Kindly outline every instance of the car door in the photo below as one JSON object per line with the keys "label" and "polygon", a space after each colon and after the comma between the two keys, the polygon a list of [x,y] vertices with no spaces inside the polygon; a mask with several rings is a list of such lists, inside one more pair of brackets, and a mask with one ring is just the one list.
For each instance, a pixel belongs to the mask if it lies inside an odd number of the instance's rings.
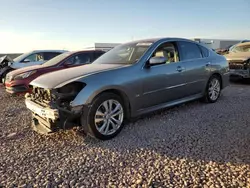
{"label": "car door", "polygon": [[[146,108],[158,105],[179,99],[184,96],[185,88],[185,82],[182,75],[185,70],[184,63],[179,61],[178,53],[179,53],[175,43],[171,43],[167,42],[159,46],[154,52],[152,56],[158,54],[159,50],[165,49],[165,47],[169,48],[172,45],[174,49],[174,57],[165,57],[168,58],[175,58],[171,60],[173,61],[169,61],[164,64],[151,66],[149,67],[144,67],[143,70],[145,78],[143,80],[143,95],[142,108]],[[164,54],[169,54],[168,52]],[[164,56],[166,55],[161,55]]]}
{"label": "car door", "polygon": [[193,95],[200,94],[203,90],[206,83],[206,78],[208,77],[209,73],[209,62],[208,57],[206,57],[209,53],[207,49],[203,47],[198,44],[191,42],[183,41],[179,41],[177,44],[180,51],[180,61],[184,64],[185,68],[185,72],[183,72],[183,80],[184,78],[186,83],[185,88],[185,93],[187,97]]}

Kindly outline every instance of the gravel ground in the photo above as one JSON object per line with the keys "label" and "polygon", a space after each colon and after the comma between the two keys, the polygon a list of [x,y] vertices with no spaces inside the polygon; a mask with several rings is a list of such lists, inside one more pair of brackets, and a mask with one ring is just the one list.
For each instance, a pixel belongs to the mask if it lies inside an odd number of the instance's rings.
{"label": "gravel ground", "polygon": [[74,130],[62,132],[49,136],[38,135],[30,129],[30,114],[26,109],[22,97],[11,97],[0,90],[0,184],[4,187],[137,187],[250,187],[250,85],[234,84],[225,90],[220,100],[214,104],[204,104],[197,101],[148,115],[136,121],[125,126],[123,130],[115,139],[106,142],[95,140]]}

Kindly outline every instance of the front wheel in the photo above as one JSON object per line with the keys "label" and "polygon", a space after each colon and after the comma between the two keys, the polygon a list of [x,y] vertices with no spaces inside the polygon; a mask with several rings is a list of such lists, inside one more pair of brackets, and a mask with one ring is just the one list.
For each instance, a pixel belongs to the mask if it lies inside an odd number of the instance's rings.
{"label": "front wheel", "polygon": [[208,82],[207,85],[204,97],[204,100],[209,103],[213,103],[217,101],[219,99],[221,92],[221,79],[217,76],[215,75],[211,77]]}
{"label": "front wheel", "polygon": [[93,102],[90,109],[87,119],[87,125],[82,125],[86,128],[83,129],[89,133],[87,134],[89,134],[94,137],[102,140],[106,140],[110,139],[114,137],[120,132],[123,127],[123,124],[125,116],[125,111],[122,99],[117,95],[112,93],[104,93],[97,97]]}

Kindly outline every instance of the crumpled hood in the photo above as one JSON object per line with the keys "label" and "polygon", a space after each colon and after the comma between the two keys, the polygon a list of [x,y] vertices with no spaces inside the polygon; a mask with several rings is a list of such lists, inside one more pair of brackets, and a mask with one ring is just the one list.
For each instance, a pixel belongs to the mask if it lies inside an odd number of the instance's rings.
{"label": "crumpled hood", "polygon": [[44,63],[43,61],[39,61],[35,62],[23,63],[17,62],[13,62],[10,66],[11,68],[16,69],[22,68],[35,65],[40,65]]}
{"label": "crumpled hood", "polygon": [[81,78],[88,75],[101,72],[107,70],[115,69],[121,67],[125,66],[127,65],[115,64],[89,64],[87,65],[80,66],[78,67],[70,68],[53,72],[42,75],[37,78],[30,83],[31,85],[43,88],[48,89],[56,88],[63,85],[69,82],[69,81],[72,82]]}
{"label": "crumpled hood", "polygon": [[7,74],[11,76],[16,76],[16,75],[24,73],[29,71],[36,70],[40,68],[44,68],[43,67],[42,65],[33,65],[35,66],[31,66],[18,69],[15,70],[10,72],[10,73]]}
{"label": "crumpled hood", "polygon": [[232,52],[226,55],[225,56],[227,60],[240,60],[244,61],[250,59],[250,52],[238,52],[234,53],[236,52]]}

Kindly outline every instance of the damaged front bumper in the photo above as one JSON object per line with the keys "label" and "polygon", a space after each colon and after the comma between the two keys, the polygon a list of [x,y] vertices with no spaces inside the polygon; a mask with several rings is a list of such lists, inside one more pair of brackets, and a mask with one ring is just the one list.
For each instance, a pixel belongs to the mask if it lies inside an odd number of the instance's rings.
{"label": "damaged front bumper", "polygon": [[229,62],[229,67],[230,77],[237,77],[246,78],[250,78],[250,61],[248,60],[240,60],[235,59],[227,61]]}
{"label": "damaged front bumper", "polygon": [[41,105],[36,103],[29,99],[26,99],[25,102],[27,108],[32,111],[32,126],[34,130],[38,132],[43,134],[47,134],[55,132],[61,129],[65,130],[66,129],[70,129],[76,126],[80,126],[80,118],[82,114],[82,108],[76,108],[71,110],[71,111],[58,107],[45,107]]}
{"label": "damaged front bumper", "polygon": [[241,69],[230,69],[230,77],[237,77],[246,78],[250,78],[250,69],[245,69],[247,70]]}

